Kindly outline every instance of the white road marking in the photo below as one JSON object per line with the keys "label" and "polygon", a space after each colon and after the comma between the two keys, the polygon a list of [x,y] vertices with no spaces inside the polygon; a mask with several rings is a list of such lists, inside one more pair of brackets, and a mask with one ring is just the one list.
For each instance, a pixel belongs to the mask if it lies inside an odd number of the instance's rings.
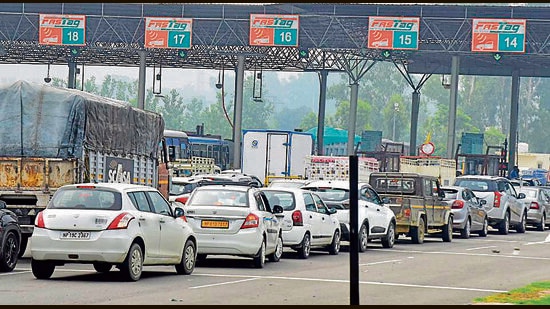
{"label": "white road marking", "polygon": [[367,266],[380,264],[389,263],[399,262],[402,260],[386,260],[388,261],[371,262],[372,263],[359,264],[359,266]]}
{"label": "white road marking", "polygon": [[256,280],[262,278],[260,277],[252,277],[252,278],[240,280],[227,282],[212,284],[205,285],[199,286],[190,287],[189,289],[195,289],[209,287],[224,285],[238,283],[243,282]]}
{"label": "white road marking", "polygon": [[494,248],[498,246],[486,246],[484,247],[480,247],[465,249],[466,251],[475,250],[485,249],[490,248]]}
{"label": "white road marking", "polygon": [[[544,257],[539,257],[517,256],[512,255],[492,254],[471,253],[455,252],[440,252],[434,251],[428,252],[411,250],[407,250],[391,249],[392,252],[399,253],[411,253],[434,254],[442,254],[455,255],[478,256],[498,257],[505,258],[515,258],[522,259],[539,260],[543,260],[548,261],[550,258]],[[390,251],[387,249],[373,249],[368,250],[379,251]]]}
{"label": "white road marking", "polygon": [[[0,273],[0,276],[15,275],[24,273],[28,273],[32,271],[29,270],[27,271],[16,271],[5,273]],[[19,270],[18,268],[17,270]]]}
{"label": "white road marking", "polygon": [[[379,282],[363,281],[358,282],[361,284],[379,285],[392,286],[414,287],[418,288],[439,289],[457,290],[474,291],[488,292],[499,293],[508,292],[504,290],[482,289],[476,288],[456,287],[442,286],[420,285],[411,284],[395,283]],[[210,274],[209,274],[192,274],[195,276],[203,276],[224,277],[247,278],[251,278],[256,279],[260,278],[265,279],[295,280],[304,281],[332,282],[333,283],[345,283],[349,284],[350,280],[328,279],[304,278],[289,277],[271,276],[259,276],[237,275]]]}

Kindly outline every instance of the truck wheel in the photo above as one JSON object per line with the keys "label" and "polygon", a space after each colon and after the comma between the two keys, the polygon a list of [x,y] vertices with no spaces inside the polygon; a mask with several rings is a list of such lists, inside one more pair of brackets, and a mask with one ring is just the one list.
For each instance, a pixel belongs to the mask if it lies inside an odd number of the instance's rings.
{"label": "truck wheel", "polygon": [[510,213],[507,211],[503,220],[500,222],[499,227],[499,233],[503,235],[507,235],[509,232]]}
{"label": "truck wheel", "polygon": [[[0,251],[0,272],[8,272],[12,271],[15,267],[17,263],[18,259],[19,247],[18,236],[15,231],[8,231],[3,241],[3,246]],[[0,246],[2,243],[2,239],[0,239]]]}
{"label": "truck wheel", "polygon": [[55,264],[49,261],[45,261],[35,260],[31,258],[31,267],[33,275],[38,279],[46,279],[50,278],[53,273],[55,269]]}
{"label": "truck wheel", "polygon": [[470,218],[468,217],[465,224],[464,228],[460,230],[461,238],[462,238],[466,239],[470,237],[471,226],[470,223]]}
{"label": "truck wheel", "polygon": [[480,230],[478,234],[479,234],[480,237],[486,237],[488,234],[488,220],[485,216],[484,221],[484,223],[482,229],[483,230]]}
{"label": "truck wheel", "polygon": [[424,241],[424,221],[422,217],[421,217],[419,221],[419,222],[418,226],[412,226],[410,229],[412,242],[416,244],[422,244]]}
{"label": "truck wheel", "polygon": [[23,235],[22,233],[21,237],[21,241],[18,256],[20,258],[22,258],[26,250],[27,244],[28,244],[28,240],[30,236],[28,235]]}
{"label": "truck wheel", "polygon": [[368,229],[366,224],[363,224],[360,229],[358,234],[359,246],[358,245],[359,252],[363,252],[367,250],[368,242]]}
{"label": "truck wheel", "polygon": [[449,216],[449,218],[447,222],[448,223],[443,226],[442,236],[442,240],[445,242],[451,242],[452,240],[453,229],[452,224],[452,217]]}
{"label": "truck wheel", "polygon": [[527,215],[525,212],[522,216],[521,222],[517,225],[516,226],[516,232],[519,233],[525,233],[526,229],[526,221]]}
{"label": "truck wheel", "polygon": [[382,245],[385,248],[391,248],[394,246],[395,242],[395,230],[394,223],[392,222],[390,222],[386,236],[381,239]]}

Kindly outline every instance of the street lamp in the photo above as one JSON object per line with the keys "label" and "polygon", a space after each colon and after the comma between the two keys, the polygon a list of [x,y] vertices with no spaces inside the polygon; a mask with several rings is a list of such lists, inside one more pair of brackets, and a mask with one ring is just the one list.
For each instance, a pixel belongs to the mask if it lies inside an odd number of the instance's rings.
{"label": "street lamp", "polygon": [[396,101],[394,104],[393,125],[392,136],[392,141],[395,141],[396,121],[397,112],[399,112],[399,105]]}

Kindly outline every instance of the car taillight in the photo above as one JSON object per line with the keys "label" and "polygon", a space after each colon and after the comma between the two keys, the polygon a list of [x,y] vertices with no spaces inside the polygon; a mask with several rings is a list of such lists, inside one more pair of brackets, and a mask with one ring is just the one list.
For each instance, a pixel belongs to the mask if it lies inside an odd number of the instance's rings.
{"label": "car taillight", "polygon": [[302,214],[300,210],[295,210],[292,214],[293,227],[294,226],[303,226],[303,219]]}
{"label": "car taillight", "polygon": [[108,227],[107,230],[120,229],[126,229],[128,226],[131,220],[134,219],[134,216],[128,213],[122,213],[115,217],[115,218]]}
{"label": "car taillight", "polygon": [[500,207],[501,198],[502,194],[500,192],[496,191],[494,193],[494,202],[493,207],[497,208]]}
{"label": "car taillight", "polygon": [[43,217],[43,212],[39,212],[35,220],[35,226],[41,228],[45,228],[45,225]]}
{"label": "car taillight", "polygon": [[540,207],[538,203],[536,202],[531,202],[530,207],[528,208],[533,209],[540,209]]}
{"label": "car taillight", "polygon": [[464,202],[460,200],[455,200],[452,204],[451,208],[454,209],[462,209],[464,206]]}
{"label": "car taillight", "polygon": [[247,216],[241,227],[241,229],[252,228],[258,227],[259,225],[259,217],[256,215],[251,213],[247,215]]}
{"label": "car taillight", "polygon": [[189,197],[190,196],[186,196],[182,197],[179,197],[174,200],[177,202],[181,202],[179,203],[185,204],[187,201]]}
{"label": "car taillight", "polygon": [[411,215],[411,209],[407,209],[409,208],[405,209],[404,208],[403,215],[406,217],[410,217]]}

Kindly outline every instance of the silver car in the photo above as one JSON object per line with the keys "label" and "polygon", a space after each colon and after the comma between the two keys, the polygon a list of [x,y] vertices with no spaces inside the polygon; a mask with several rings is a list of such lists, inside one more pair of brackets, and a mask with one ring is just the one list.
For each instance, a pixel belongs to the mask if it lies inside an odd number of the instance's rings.
{"label": "silver car", "polygon": [[550,188],[536,187],[530,186],[526,186],[518,189],[527,196],[524,200],[525,205],[528,210],[527,215],[527,224],[536,226],[539,231],[545,231],[545,226],[550,223],[546,213],[550,212]]}
{"label": "silver car", "polygon": [[483,206],[487,203],[486,201],[477,197],[472,190],[464,187],[452,186],[446,186],[441,188],[445,194],[446,199],[452,200],[451,209],[453,216],[453,230],[460,232],[462,238],[469,238],[471,233],[474,232],[482,237],[486,237],[488,233],[488,223],[487,214]]}

